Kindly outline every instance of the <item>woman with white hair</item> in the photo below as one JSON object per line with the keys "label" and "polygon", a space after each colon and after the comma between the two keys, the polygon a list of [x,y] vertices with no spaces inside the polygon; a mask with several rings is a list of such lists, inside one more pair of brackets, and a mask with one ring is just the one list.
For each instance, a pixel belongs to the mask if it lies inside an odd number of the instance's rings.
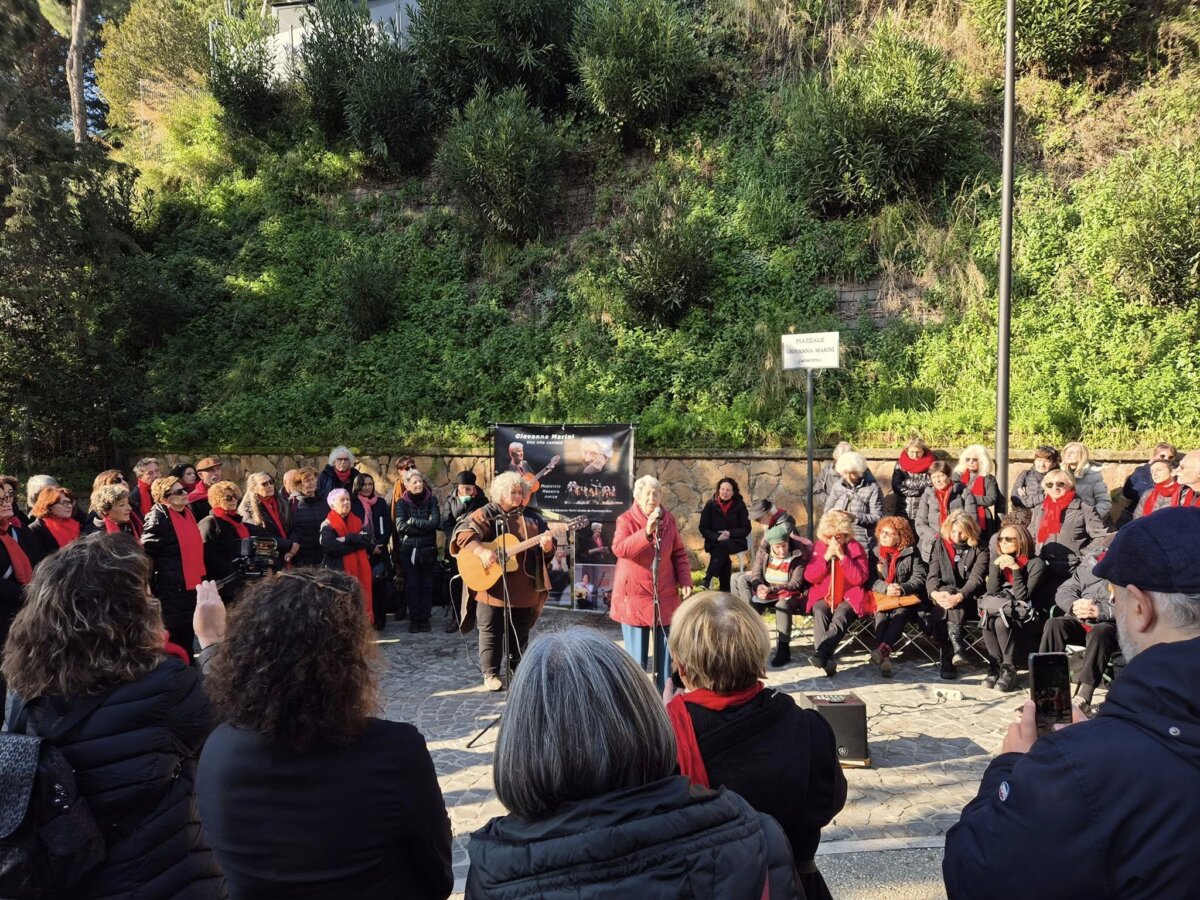
{"label": "woman with white hair", "polygon": [[736,792],[698,787],[676,774],[676,744],[666,710],[636,663],[592,629],[574,628],[534,640],[514,681],[497,742],[493,769],[496,794],[510,814],[496,818],[471,835],[465,898],[580,900],[626,896],[641,899],[708,897],[726,900],[781,900],[802,897],[787,839],[776,820],[757,812]]}
{"label": "woman with white hair", "polygon": [[316,497],[326,503],[330,491],[339,488],[349,492],[352,488],[353,483],[360,473],[356,466],[356,456],[344,445],[333,448],[328,457],[328,463],[320,473],[317,482]]}
{"label": "woman with white hair", "polygon": [[883,516],[882,491],[867,467],[865,458],[856,451],[847,451],[839,456],[835,464],[835,470],[840,477],[830,487],[825,512],[839,510],[847,512],[854,520],[854,538],[866,549],[874,544],[874,527]]}
{"label": "woman with white hair", "polygon": [[1065,445],[1061,451],[1062,467],[1073,476],[1075,493],[1083,503],[1091,506],[1102,522],[1107,522],[1112,505],[1112,496],[1098,467],[1091,463],[1089,449],[1084,443],[1076,441]]}
{"label": "woman with white hair", "polygon": [[989,452],[983,445],[969,445],[962,451],[955,474],[963,486],[961,497],[962,507],[968,514],[976,519],[984,546],[997,529],[1000,516],[1006,512],[1006,503],[993,474],[994,465]]}
{"label": "woman with white hair", "polygon": [[675,517],[662,506],[662,483],[650,476],[643,476],[634,483],[634,505],[617,519],[612,547],[617,562],[610,614],[613,620],[621,624],[626,651],[645,669],[649,665],[652,639],[655,676],[660,690],[664,687],[670,664],[667,642],[671,620],[682,599],[686,599],[692,591],[690,566]]}
{"label": "woman with white hair", "polygon": [[856,451],[854,445],[846,441],[841,441],[836,444],[831,453],[831,461],[823,465],[818,475],[814,478],[813,493],[813,516],[818,519],[824,512],[831,488],[841,477],[836,469],[836,464],[841,455],[847,452]]}

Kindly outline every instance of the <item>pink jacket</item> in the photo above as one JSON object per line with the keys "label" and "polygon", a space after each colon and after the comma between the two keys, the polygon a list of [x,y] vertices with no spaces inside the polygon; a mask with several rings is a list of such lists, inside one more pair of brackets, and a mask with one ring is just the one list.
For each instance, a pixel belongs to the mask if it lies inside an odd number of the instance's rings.
{"label": "pink jacket", "polygon": [[[646,514],[636,505],[617,518],[612,548],[617,560],[615,580],[610,613],[613,620],[622,624],[647,627],[654,625],[652,562],[655,552],[654,543],[645,536]],[[672,514],[664,509],[658,530],[659,538],[658,594],[662,625],[669,625],[680,602],[678,590],[681,586],[691,586],[691,574],[688,556],[680,537],[678,525]]]}
{"label": "pink jacket", "polygon": [[[865,548],[858,541],[850,540],[845,546],[845,554],[841,564],[845,585],[844,598],[858,615],[862,616],[865,608],[865,596],[862,586],[867,582],[869,575],[869,563]],[[823,558],[827,548],[826,542],[816,540],[810,560],[805,569],[805,579],[811,586],[805,612],[810,613],[816,603],[826,599],[829,593],[832,575],[829,563]]]}

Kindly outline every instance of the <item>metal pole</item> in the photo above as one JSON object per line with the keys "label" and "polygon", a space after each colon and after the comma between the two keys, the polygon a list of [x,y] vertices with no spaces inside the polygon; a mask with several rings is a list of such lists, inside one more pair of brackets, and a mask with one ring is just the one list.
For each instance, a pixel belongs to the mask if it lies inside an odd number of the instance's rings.
{"label": "metal pole", "polygon": [[808,486],[806,503],[807,507],[807,526],[808,536],[811,541],[814,536],[814,509],[813,505],[814,471],[813,447],[814,441],[814,375],[812,369],[806,369],[806,389],[806,420],[807,434],[806,438],[807,454],[807,472]]}
{"label": "metal pole", "polygon": [[996,478],[1002,498],[1008,495],[1010,336],[1013,198],[1013,165],[1015,122],[1015,64],[1016,0],[1006,0],[1005,86],[1003,135],[1001,244],[999,270],[998,342],[996,422]]}

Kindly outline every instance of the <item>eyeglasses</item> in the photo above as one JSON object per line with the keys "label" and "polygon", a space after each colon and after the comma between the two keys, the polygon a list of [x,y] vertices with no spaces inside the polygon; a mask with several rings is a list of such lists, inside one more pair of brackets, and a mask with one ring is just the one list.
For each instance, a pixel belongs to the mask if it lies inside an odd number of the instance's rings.
{"label": "eyeglasses", "polygon": [[226,494],[221,497],[222,501],[236,501],[240,500],[239,495],[233,494]]}
{"label": "eyeglasses", "polygon": [[168,492],[166,496],[170,497],[181,496],[185,496],[186,498],[188,492],[184,489],[178,488]]}
{"label": "eyeglasses", "polygon": [[259,486],[273,485],[274,483],[273,479],[269,478],[265,478],[258,481]]}
{"label": "eyeglasses", "polygon": [[0,492],[0,502],[5,501],[10,501],[14,499],[15,495],[14,491],[9,491],[5,492]]}
{"label": "eyeglasses", "polygon": [[893,530],[889,529],[881,530],[878,536],[883,537],[895,537],[897,533]]}
{"label": "eyeglasses", "polygon": [[62,497],[56,501],[54,505],[72,505],[74,501],[70,498],[66,497]]}

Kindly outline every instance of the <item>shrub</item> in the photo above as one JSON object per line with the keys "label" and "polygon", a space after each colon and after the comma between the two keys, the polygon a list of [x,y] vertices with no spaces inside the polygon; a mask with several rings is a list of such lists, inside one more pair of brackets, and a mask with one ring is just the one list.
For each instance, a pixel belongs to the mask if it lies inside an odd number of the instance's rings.
{"label": "shrub", "polygon": [[941,52],[886,25],[877,27],[868,40],[839,57],[827,79],[814,72],[788,85],[781,94],[781,129],[776,148],[789,170],[789,178],[804,190],[815,209],[835,213],[858,209],[870,210],[911,191],[924,192],[936,184],[957,156],[966,152],[972,131],[958,70]]}
{"label": "shrub", "polygon": [[581,0],[577,16],[572,52],[580,79],[580,91],[592,108],[619,130],[656,122],[666,117],[682,103],[688,83],[697,75],[701,61],[701,53],[688,16],[671,0]]}
{"label": "shrub", "polygon": [[[1089,57],[1108,47],[1119,30],[1117,25],[1130,8],[1130,0],[1022,0],[1018,3],[1017,64],[1024,67],[1039,64],[1057,75],[1069,72]],[[970,0],[971,12],[979,28],[985,36],[1003,48],[1005,38],[1006,0]]]}
{"label": "shrub", "polygon": [[673,326],[704,296],[715,270],[714,258],[718,245],[712,223],[705,214],[692,209],[678,189],[659,176],[634,196],[624,227],[626,248],[621,257],[618,279],[626,304],[638,316],[654,326]]}
{"label": "shrub", "polygon": [[372,24],[366,5],[360,0],[315,0],[304,17],[306,32],[299,53],[299,78],[310,100],[313,117],[328,139],[333,140],[347,133],[346,98],[351,80],[361,62],[369,56],[376,37],[376,27]]}
{"label": "shrub", "polygon": [[270,40],[275,32],[274,20],[253,6],[222,16],[213,31],[213,54],[209,71],[209,82],[212,93],[234,125],[254,134],[261,134],[274,119],[279,109],[280,94],[275,83],[274,60]]}
{"label": "shrub", "polygon": [[479,83],[494,93],[513,86],[522,86],[538,106],[560,101],[571,73],[568,51],[574,0],[423,0],[408,32],[426,79],[438,98],[449,106],[458,106],[468,101]]}
{"label": "shrub", "polygon": [[388,264],[377,256],[378,248],[362,247],[344,259],[340,268],[340,294],[345,315],[352,337],[358,341],[365,341],[387,328],[389,320],[389,310],[396,281],[396,273]]}
{"label": "shrub", "polygon": [[438,168],[450,187],[484,226],[497,234],[527,237],[540,232],[545,224],[553,193],[553,174],[559,162],[559,150],[556,136],[537,110],[530,106],[523,89],[516,87],[491,97],[482,86],[463,110],[455,112],[438,159]]}
{"label": "shrub", "polygon": [[431,155],[431,135],[435,122],[435,112],[426,87],[419,77],[413,54],[402,46],[393,34],[384,30],[377,34],[367,54],[359,63],[347,89],[345,107],[349,135],[359,148],[377,160],[403,170],[412,170],[422,165]]}

